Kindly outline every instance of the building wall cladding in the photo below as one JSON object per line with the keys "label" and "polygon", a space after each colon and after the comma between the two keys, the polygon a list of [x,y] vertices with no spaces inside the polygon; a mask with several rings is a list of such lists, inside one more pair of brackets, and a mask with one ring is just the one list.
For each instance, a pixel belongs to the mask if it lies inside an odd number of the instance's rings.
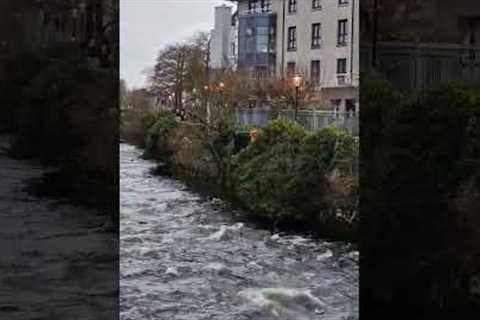
{"label": "building wall cladding", "polygon": [[239,53],[239,68],[248,70],[254,72],[259,68],[265,68],[274,74],[275,66],[275,48],[270,46],[270,41],[275,40],[271,38],[272,32],[271,33],[272,28],[275,29],[276,15],[271,13],[260,13],[256,14],[251,14],[241,15],[239,18],[239,34],[238,39],[239,43],[238,47]]}
{"label": "building wall cladding", "polygon": [[[339,0],[325,0],[321,1],[321,9],[312,9],[312,1],[309,0],[305,1],[297,1],[297,12],[293,14],[289,14],[287,9],[285,24],[285,30],[294,25],[297,29],[297,51],[290,51],[285,47],[285,62],[283,73],[286,73],[285,67],[288,62],[295,62],[297,66],[297,71],[307,77],[311,74],[311,60],[320,60],[321,70],[321,81],[323,87],[337,87],[337,58],[343,58],[347,59],[347,71],[351,76],[352,81],[358,79],[359,66],[358,55],[359,42],[357,5],[358,1],[351,0],[345,5],[339,5]],[[338,20],[347,19],[347,38],[346,45],[342,46],[337,45]],[[320,22],[321,34],[320,48],[312,49],[311,43],[312,31],[312,24]],[[288,42],[288,30],[285,34],[284,43]],[[354,24],[353,33],[352,32],[352,23]],[[277,72],[282,73],[281,68]],[[281,46],[278,51],[281,52]],[[288,8],[288,0],[286,4]]]}
{"label": "building wall cladding", "polygon": [[[323,91],[325,99],[358,99],[359,59],[359,0],[349,0],[342,3],[338,0],[319,0],[320,8],[313,8],[313,0],[296,0],[296,12],[289,13],[289,0],[270,0],[271,13],[275,14],[276,26],[275,30],[276,38],[275,48],[270,57],[275,57],[275,73],[278,78],[288,78],[288,63],[295,63],[296,73],[301,74],[306,81],[310,80],[312,73],[312,61],[320,61],[320,82],[318,87],[320,97]],[[240,23],[239,44],[239,58],[240,65],[249,66],[252,60],[244,56],[246,43],[243,39],[242,23]],[[237,2],[241,22],[243,17],[243,25],[246,25],[249,18],[249,0],[241,0]],[[339,46],[337,42],[339,20],[347,19],[347,33],[345,45]],[[339,84],[337,73],[337,59],[346,59],[345,84]],[[320,23],[320,46],[312,49],[312,25]],[[288,50],[288,31],[290,27],[296,27],[296,50]],[[260,8],[261,1],[257,0],[257,7]],[[267,14],[259,13],[255,15],[259,17]]]}
{"label": "building wall cladding", "polygon": [[227,68],[231,66],[231,57],[234,53],[231,48],[232,38],[232,17],[232,7],[222,6],[215,7],[215,20],[214,29],[212,30],[211,55],[211,62],[212,68],[217,69]]}

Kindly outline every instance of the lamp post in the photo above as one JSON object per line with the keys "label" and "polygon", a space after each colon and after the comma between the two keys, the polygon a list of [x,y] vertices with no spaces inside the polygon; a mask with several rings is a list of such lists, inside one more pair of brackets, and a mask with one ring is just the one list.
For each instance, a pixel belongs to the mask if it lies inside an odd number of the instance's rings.
{"label": "lamp post", "polygon": [[297,75],[294,76],[293,81],[295,88],[295,112],[294,117],[295,123],[297,120],[298,109],[299,93],[299,89],[301,84],[302,78],[301,76],[297,74]]}
{"label": "lamp post", "polygon": [[197,89],[195,88],[193,88],[192,91],[193,104],[192,106],[193,110],[196,110],[198,103]]}
{"label": "lamp post", "polygon": [[219,89],[221,97],[221,107],[223,108],[225,103],[224,98],[224,90],[225,86],[224,82],[220,82],[219,85]]}
{"label": "lamp post", "polygon": [[206,85],[204,86],[205,94],[205,101],[206,115],[206,119],[207,123],[210,123],[210,111],[208,95],[209,87],[210,86]]}

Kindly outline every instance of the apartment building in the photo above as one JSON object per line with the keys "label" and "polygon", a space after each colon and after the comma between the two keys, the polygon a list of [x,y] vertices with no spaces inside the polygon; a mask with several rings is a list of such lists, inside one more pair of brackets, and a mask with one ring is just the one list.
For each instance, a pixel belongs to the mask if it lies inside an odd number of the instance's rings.
{"label": "apartment building", "polygon": [[297,74],[301,75],[305,84],[311,86],[317,94],[318,99],[328,102],[335,111],[358,111],[359,49],[359,0],[238,0],[239,29],[239,43],[238,64],[239,68],[261,76],[275,76],[283,79],[287,79]]}
{"label": "apartment building", "polygon": [[238,28],[237,15],[236,13],[232,14],[233,8],[229,6],[224,5],[215,7],[215,17],[214,28],[211,32],[211,41],[210,52],[211,68],[219,70],[230,69],[235,70],[237,66],[238,44]]}

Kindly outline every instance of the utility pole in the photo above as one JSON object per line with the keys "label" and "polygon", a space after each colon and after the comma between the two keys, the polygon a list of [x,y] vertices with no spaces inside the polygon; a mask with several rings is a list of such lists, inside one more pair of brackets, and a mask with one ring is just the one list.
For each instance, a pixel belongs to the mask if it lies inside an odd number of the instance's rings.
{"label": "utility pole", "polygon": [[281,62],[281,79],[284,80],[285,78],[285,32],[286,12],[286,0],[283,0],[282,3],[282,10],[283,8],[282,17],[282,39],[281,44],[282,46],[281,51],[282,49]]}
{"label": "utility pole", "polygon": [[[352,0],[351,19],[351,25],[350,48],[350,76],[353,78],[354,53],[355,35],[355,28],[356,18],[355,20],[356,5],[355,0]],[[350,80],[353,81],[353,79]]]}
{"label": "utility pole", "polygon": [[210,60],[211,40],[211,36],[210,34],[207,44],[206,64],[205,77],[206,82],[205,91],[206,112],[206,116],[207,124],[211,123],[210,122],[210,113],[209,96],[210,85],[209,87],[210,77]]}

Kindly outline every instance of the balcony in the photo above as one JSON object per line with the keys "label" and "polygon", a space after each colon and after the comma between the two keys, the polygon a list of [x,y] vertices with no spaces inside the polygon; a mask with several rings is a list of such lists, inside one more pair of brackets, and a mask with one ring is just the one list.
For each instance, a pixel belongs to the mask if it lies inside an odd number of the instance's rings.
{"label": "balcony", "polygon": [[351,85],[351,78],[350,74],[337,74],[337,86],[347,86]]}
{"label": "balcony", "polygon": [[260,15],[267,15],[272,14],[272,12],[271,8],[257,8],[255,9],[249,9],[243,10],[239,12],[239,16],[243,16]]}

